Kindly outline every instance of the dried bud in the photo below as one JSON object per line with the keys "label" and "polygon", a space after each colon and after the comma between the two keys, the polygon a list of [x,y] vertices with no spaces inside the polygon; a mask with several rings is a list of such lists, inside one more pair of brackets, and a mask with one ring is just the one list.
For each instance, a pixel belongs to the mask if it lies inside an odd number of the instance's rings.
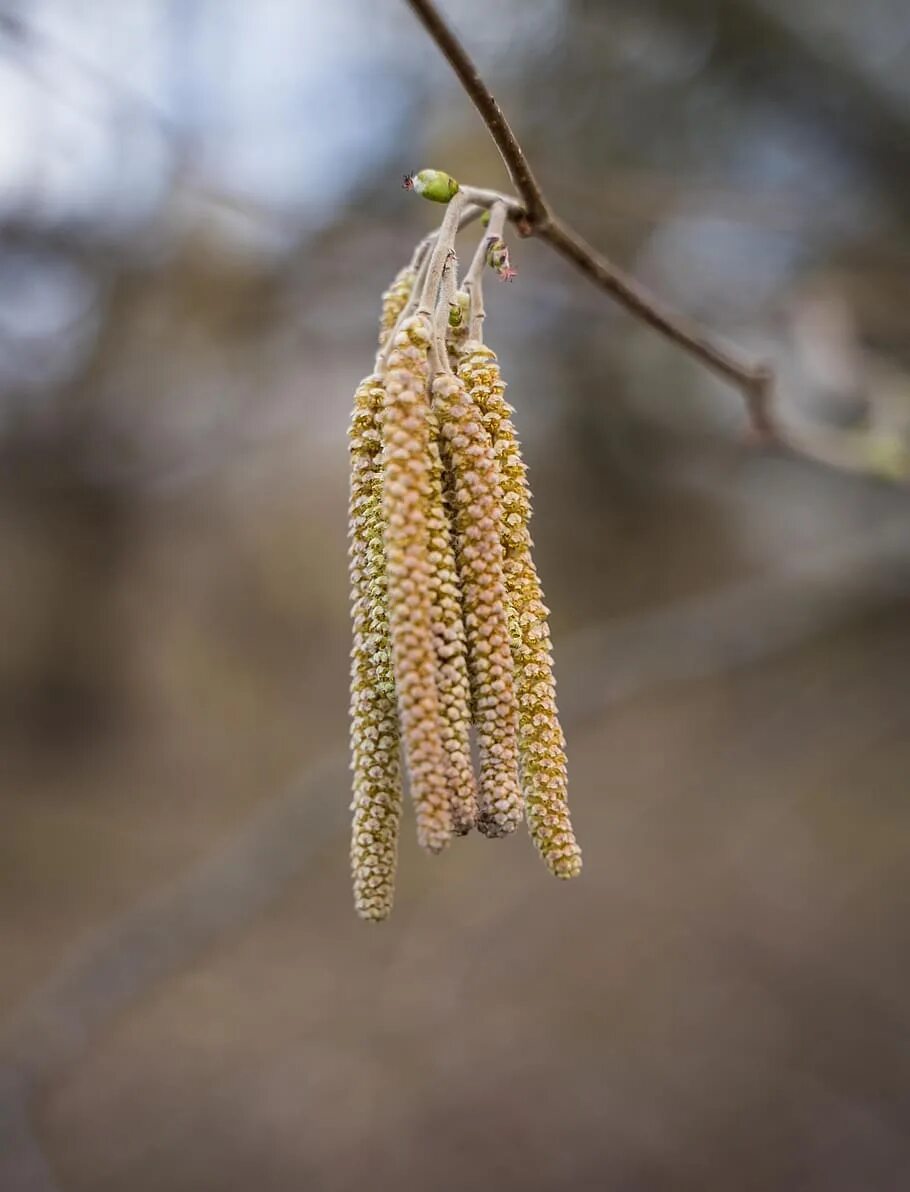
{"label": "dried bud", "polygon": [[558,717],[547,612],[532,555],[530,530],[531,502],[524,464],[495,354],[482,344],[473,343],[466,346],[458,372],[482,416],[484,426],[492,441],[501,489],[503,514],[501,525],[505,580],[510,610],[510,629],[519,712],[519,749],[523,790],[530,833],[547,866],[559,878],[572,878],[580,872],[582,861],[568,814],[565,743]]}
{"label": "dried bud", "polygon": [[419,315],[407,320],[395,337],[387,368],[383,427],[383,489],[389,617],[393,668],[405,755],[417,817],[419,843],[431,851],[440,851],[450,839],[452,827],[447,778],[447,761],[440,734],[441,712],[436,681],[436,652],[431,591],[434,568],[430,556],[429,532],[431,491],[429,402],[427,393],[428,351],[432,333],[429,319]]}
{"label": "dried bud", "polygon": [[517,771],[517,710],[513,682],[499,518],[501,502],[492,447],[475,405],[470,401],[462,383],[450,374],[439,374],[433,384],[434,406],[439,420],[441,452],[446,470],[455,531],[457,564],[461,586],[472,702],[480,759],[479,829],[487,836],[499,836],[514,830],[522,814]]}
{"label": "dried bud", "polygon": [[392,908],[402,799],[398,717],[391,666],[384,562],[380,422],[384,391],[377,377],[368,377],[357,388],[350,430],[351,481],[350,492],[350,570],[354,637],[351,680],[351,734],[353,785],[351,857],[355,907],[361,918],[376,920],[386,918]]}

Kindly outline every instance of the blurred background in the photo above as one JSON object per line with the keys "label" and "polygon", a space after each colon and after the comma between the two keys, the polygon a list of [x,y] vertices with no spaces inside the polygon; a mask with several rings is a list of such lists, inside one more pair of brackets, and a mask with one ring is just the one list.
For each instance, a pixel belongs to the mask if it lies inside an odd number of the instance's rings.
{"label": "blurred background", "polygon": [[910,334],[910,18],[905,0],[440,0],[515,125],[556,210],[657,292],[779,370],[779,415],[824,463],[749,448],[740,396],[619,310],[539,243],[514,244],[515,285],[488,284],[488,337],[503,362],[531,470],[539,564],[549,599],[584,877],[554,884],[523,834],[495,844],[471,836],[437,860],[419,854],[406,819],[396,912],[380,929],[354,919],[348,881],[346,427],[354,385],[372,366],[380,293],[440,212],[401,190],[401,174],[430,164],[478,186],[508,184],[486,132],[402,0],[2,0],[0,22],[0,1182],[3,1192],[553,1189],[883,1191],[910,1188],[910,619]]}

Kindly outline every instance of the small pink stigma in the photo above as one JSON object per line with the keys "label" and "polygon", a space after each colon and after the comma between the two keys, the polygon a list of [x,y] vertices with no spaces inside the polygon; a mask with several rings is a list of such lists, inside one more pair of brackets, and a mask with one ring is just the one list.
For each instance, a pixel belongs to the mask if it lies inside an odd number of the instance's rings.
{"label": "small pink stigma", "polygon": [[413,190],[414,186],[414,175],[410,173],[403,175],[402,181],[402,188],[406,190]]}

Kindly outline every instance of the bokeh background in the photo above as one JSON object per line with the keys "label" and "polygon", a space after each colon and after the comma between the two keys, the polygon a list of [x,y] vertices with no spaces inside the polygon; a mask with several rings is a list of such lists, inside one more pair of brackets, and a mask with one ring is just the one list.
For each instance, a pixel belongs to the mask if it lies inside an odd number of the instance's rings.
{"label": "bokeh background", "polygon": [[910,494],[904,484],[910,416],[910,17],[904,0],[441,0],[522,137],[553,203],[578,228],[660,293],[779,370],[779,414],[828,464],[751,449],[739,396],[623,313],[538,243],[515,244],[516,284],[488,287],[488,337],[501,356],[532,471],[539,561],[550,603],[584,877],[556,885],[522,834],[498,844],[471,837],[437,860],[419,854],[406,820],[396,912],[380,929],[356,921],[348,889],[346,427],[353,386],[371,366],[380,293],[439,212],[400,189],[400,174],[430,164],[480,186],[507,183],[486,133],[402,0],[3,0],[0,24],[0,1182],[3,1192],[537,1190],[891,1192],[910,1187]]}

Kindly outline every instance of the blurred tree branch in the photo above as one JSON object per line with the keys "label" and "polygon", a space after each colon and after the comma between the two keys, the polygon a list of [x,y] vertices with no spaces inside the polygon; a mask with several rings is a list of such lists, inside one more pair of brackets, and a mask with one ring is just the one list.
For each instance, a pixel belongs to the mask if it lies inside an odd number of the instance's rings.
{"label": "blurred tree branch", "polygon": [[[651,6],[666,21],[677,27],[708,26],[712,31],[710,67],[714,73],[727,77],[740,92],[773,98],[775,104],[797,112],[823,128],[836,128],[838,141],[871,173],[890,202],[898,222],[904,223],[910,184],[910,117],[905,106],[885,84],[888,66],[875,71],[848,52],[833,52],[829,41],[812,37],[810,32],[756,0],[651,0]],[[897,68],[897,57],[890,69]]]}

